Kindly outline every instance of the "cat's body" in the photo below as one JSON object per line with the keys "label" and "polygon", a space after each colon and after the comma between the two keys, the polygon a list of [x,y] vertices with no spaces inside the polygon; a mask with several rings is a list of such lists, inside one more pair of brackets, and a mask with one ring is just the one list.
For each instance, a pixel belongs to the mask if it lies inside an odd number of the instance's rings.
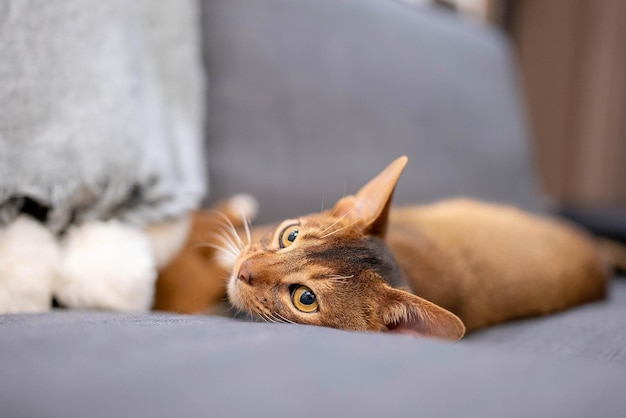
{"label": "cat's body", "polygon": [[559,221],[540,218],[511,207],[463,199],[458,199],[421,207],[410,207],[391,211],[387,240],[412,292],[449,310],[461,318],[468,330],[525,316],[546,314],[589,301],[599,299],[605,295],[609,273],[588,235],[581,231]]}
{"label": "cat's body", "polygon": [[[190,264],[181,259],[174,262],[157,288],[157,308],[189,312],[209,308],[221,291],[189,310],[183,293],[175,291],[185,287],[190,294],[208,286],[220,290],[226,279],[229,299],[238,308],[271,320],[319,325],[351,330],[402,331],[448,339],[458,339],[468,330],[521,317],[544,314],[601,298],[605,295],[609,271],[590,237],[582,231],[560,222],[531,215],[510,207],[460,199],[430,205],[392,209],[390,205],[395,185],[407,159],[401,157],[353,196],[344,197],[330,210],[285,221],[276,226],[255,228],[246,243],[233,236],[230,244],[210,233],[190,244],[182,256],[188,258],[197,253],[196,243],[202,239],[222,257],[222,262],[209,265],[191,274],[181,274]],[[235,224],[238,218],[232,206],[221,208]],[[219,217],[204,213],[204,223],[215,224]]]}

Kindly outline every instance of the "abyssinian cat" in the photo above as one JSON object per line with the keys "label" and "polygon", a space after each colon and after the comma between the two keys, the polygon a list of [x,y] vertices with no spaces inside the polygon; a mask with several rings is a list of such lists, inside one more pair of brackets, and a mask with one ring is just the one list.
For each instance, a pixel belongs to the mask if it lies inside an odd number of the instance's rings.
{"label": "abyssinian cat", "polygon": [[[237,308],[271,321],[311,324],[349,330],[402,332],[451,340],[460,339],[466,331],[517,318],[550,313],[605,297],[611,267],[626,264],[626,253],[621,247],[611,247],[611,251],[602,251],[598,242],[584,232],[563,222],[539,217],[511,207],[463,199],[445,201],[427,206],[391,208],[394,188],[408,159],[401,156],[354,195],[342,198],[329,210],[284,221],[274,227],[262,227],[248,230],[244,219],[242,229],[236,233],[233,223],[241,227],[243,218],[237,214],[232,200],[218,207],[224,214],[209,211],[197,213],[188,246],[170,266],[162,272],[157,288],[156,308],[196,313],[207,308],[222,296],[226,286],[230,302]],[[221,217],[230,224],[230,235],[219,235]],[[206,247],[199,252],[197,244],[205,241]],[[238,237],[244,230],[246,239]]]}

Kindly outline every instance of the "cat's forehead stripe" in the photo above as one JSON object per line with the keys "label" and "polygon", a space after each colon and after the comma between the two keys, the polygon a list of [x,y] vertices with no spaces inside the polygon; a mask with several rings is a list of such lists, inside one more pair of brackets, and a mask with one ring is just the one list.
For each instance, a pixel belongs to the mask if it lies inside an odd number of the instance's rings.
{"label": "cat's forehead stripe", "polygon": [[360,241],[344,242],[340,240],[334,240],[326,244],[306,249],[305,256],[308,262],[314,264],[324,264],[336,271],[343,272],[340,274],[353,274],[353,272],[369,269],[379,271],[384,263],[380,256],[380,252],[375,246],[369,245],[367,240]]}
{"label": "cat's forehead stripe", "polygon": [[305,264],[322,266],[336,275],[357,277],[366,271],[374,272],[389,285],[394,286],[402,284],[401,274],[393,256],[382,240],[376,238],[360,239],[352,239],[348,240],[344,237],[340,239],[327,240],[323,244],[310,247],[303,251]]}

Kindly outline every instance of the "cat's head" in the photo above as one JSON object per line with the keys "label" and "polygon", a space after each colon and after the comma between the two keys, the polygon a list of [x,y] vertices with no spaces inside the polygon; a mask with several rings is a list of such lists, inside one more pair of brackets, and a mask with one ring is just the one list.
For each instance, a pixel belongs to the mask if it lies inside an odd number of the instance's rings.
{"label": "cat's head", "polygon": [[459,318],[446,310],[408,292],[390,286],[401,283],[401,274],[397,264],[384,241],[389,210],[395,185],[407,161],[405,156],[395,161],[353,196],[347,196],[338,201],[331,210],[283,221],[259,240],[244,247],[236,259],[228,285],[229,299],[236,307],[270,320],[325,326],[348,330],[404,332],[452,340],[462,338],[465,329]]}

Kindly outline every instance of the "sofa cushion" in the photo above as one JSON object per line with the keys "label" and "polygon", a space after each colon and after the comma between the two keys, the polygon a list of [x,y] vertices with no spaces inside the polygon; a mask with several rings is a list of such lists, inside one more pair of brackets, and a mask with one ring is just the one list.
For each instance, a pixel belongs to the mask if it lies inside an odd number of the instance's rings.
{"label": "sofa cushion", "polygon": [[626,364],[626,277],[619,277],[612,281],[609,290],[609,297],[605,300],[585,305],[553,315],[508,323],[486,329],[467,336],[462,342],[467,344],[501,348],[507,350],[557,353],[561,355],[591,358]]}
{"label": "sofa cushion", "polygon": [[212,198],[248,191],[260,199],[260,222],[274,221],[315,211],[330,204],[345,192],[354,192],[395,158],[406,153],[410,161],[397,189],[396,203],[428,202],[442,198],[460,195],[513,203],[531,209],[539,207],[529,155],[527,134],[518,94],[515,67],[506,38],[496,30],[466,22],[435,9],[411,7],[401,2],[386,0],[217,0],[204,3],[206,65],[211,81],[209,95],[209,152]]}
{"label": "sofa cushion", "polygon": [[245,323],[218,317],[164,315],[136,315],[70,311],[58,311],[44,315],[0,315],[0,415],[8,417],[175,417],[231,417],[238,416],[309,417],[344,416],[377,417],[434,416],[467,417],[621,417],[626,409],[626,398],[622,396],[626,381],[626,365],[601,361],[476,346],[460,343],[449,343],[390,334],[357,333],[300,325]]}

